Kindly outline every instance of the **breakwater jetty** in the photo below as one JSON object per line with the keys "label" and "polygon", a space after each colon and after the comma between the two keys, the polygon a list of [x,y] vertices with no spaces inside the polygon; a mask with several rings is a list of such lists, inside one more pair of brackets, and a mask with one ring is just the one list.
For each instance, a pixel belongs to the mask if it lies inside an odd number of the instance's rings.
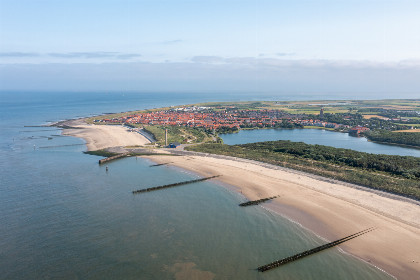
{"label": "breakwater jetty", "polygon": [[133,194],[138,194],[140,193],[154,191],[163,189],[168,188],[194,183],[204,181],[215,178],[220,176],[221,175],[218,175],[214,176],[208,177],[192,180],[175,183],[165,185],[154,187],[143,189],[132,191]]}
{"label": "breakwater jetty", "polygon": [[118,159],[124,157],[130,156],[130,154],[128,153],[122,153],[124,154],[120,154],[113,156],[109,157],[99,160],[99,163],[100,165],[110,161]]}
{"label": "breakwater jetty", "polygon": [[239,206],[244,207],[248,206],[257,205],[259,204],[273,199],[278,197],[280,196],[272,196],[274,197],[270,197],[257,200],[244,202],[244,203],[239,204]]}
{"label": "breakwater jetty", "polygon": [[275,261],[271,263],[261,266],[257,268],[258,271],[263,272],[276,268],[280,266],[297,260],[310,255],[317,253],[326,249],[331,248],[345,242],[362,235],[374,230],[376,228],[371,228],[364,230],[346,237],[326,244],[320,246],[300,253],[280,260]]}
{"label": "breakwater jetty", "polygon": [[151,167],[156,167],[170,164],[171,163],[173,162],[169,162],[167,163],[155,164],[148,166]]}

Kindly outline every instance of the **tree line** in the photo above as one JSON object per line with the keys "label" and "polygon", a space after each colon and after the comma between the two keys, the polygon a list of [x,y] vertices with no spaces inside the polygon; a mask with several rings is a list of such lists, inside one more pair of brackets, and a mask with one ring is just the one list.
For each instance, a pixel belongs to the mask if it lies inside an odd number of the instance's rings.
{"label": "tree line", "polygon": [[420,148],[420,133],[414,132],[393,132],[385,130],[373,130],[375,131],[371,131],[364,133],[365,137],[372,141],[387,143],[394,144],[399,144],[412,146]]}

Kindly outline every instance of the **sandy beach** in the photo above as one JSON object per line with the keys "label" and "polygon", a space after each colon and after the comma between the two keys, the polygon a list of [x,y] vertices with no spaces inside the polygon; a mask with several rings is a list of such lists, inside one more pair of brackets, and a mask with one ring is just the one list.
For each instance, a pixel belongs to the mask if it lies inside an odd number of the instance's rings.
{"label": "sandy beach", "polygon": [[203,176],[222,175],[218,180],[233,186],[249,199],[253,200],[276,195],[281,195],[272,202],[264,204],[264,206],[282,215],[299,223],[322,237],[332,240],[338,239],[370,227],[376,227],[376,230],[339,246],[349,253],[386,271],[399,279],[416,279],[420,272],[420,206],[411,203],[384,197],[369,191],[360,190],[336,183],[331,183],[300,174],[268,168],[245,160],[234,160],[215,158],[208,156],[150,156],[149,158],[159,163],[171,162],[171,164],[196,172]]}
{"label": "sandy beach", "polygon": [[88,124],[82,119],[79,120],[73,120],[65,122],[64,124],[75,128],[77,129],[64,129],[63,135],[78,137],[84,139],[86,143],[88,151],[98,150],[118,146],[129,146],[144,145],[151,142],[137,132],[130,132],[122,126],[118,125],[98,125]]}
{"label": "sandy beach", "polygon": [[[388,197],[367,189],[357,189],[340,182],[331,182],[320,179],[312,175],[285,169],[281,169],[268,165],[242,159],[214,157],[210,155],[204,156],[191,155],[177,156],[161,156],[148,156],[148,158],[158,163],[168,163],[197,173],[203,176],[221,175],[217,180],[229,185],[242,194],[249,200],[253,200],[276,195],[281,196],[272,201],[262,205],[279,214],[297,222],[320,236],[332,241],[371,227],[377,227],[374,231],[345,243],[339,247],[343,250],[375,266],[400,279],[416,279],[420,273],[420,204]],[[84,138],[89,150],[94,150],[117,146],[140,145],[148,143],[146,139],[137,133],[129,132],[124,128],[119,126],[111,126],[89,125],[80,120],[65,123],[78,129],[64,129],[63,134]]]}

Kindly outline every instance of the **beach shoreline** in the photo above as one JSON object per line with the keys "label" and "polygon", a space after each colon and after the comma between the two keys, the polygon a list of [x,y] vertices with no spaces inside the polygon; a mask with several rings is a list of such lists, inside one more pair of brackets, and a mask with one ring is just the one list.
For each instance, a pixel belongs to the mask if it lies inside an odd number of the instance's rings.
{"label": "beach shoreline", "polygon": [[89,124],[85,122],[85,119],[77,119],[73,120],[68,120],[51,125],[54,126],[64,127],[62,134],[67,136],[71,136],[81,138],[85,140],[88,151],[102,150],[103,149],[119,146],[142,146],[151,143],[146,137],[136,132],[129,132],[128,129],[120,125],[99,125]]}
{"label": "beach shoreline", "polygon": [[[247,198],[253,200],[276,195],[281,196],[261,206],[299,224],[313,232],[317,235],[328,240],[334,240],[373,226],[378,228],[374,231],[340,246],[344,251],[400,279],[414,279],[420,272],[420,260],[418,254],[420,247],[420,208],[418,204],[383,196],[371,190],[355,188],[327,180],[321,180],[301,172],[289,171],[285,169],[270,168],[265,164],[260,164],[242,159],[230,158],[222,158],[210,155],[189,155],[187,153],[182,156],[145,156],[158,163],[167,163],[196,173],[202,176],[222,175],[218,180],[223,183],[233,186],[232,190],[239,192]],[[89,151],[119,146],[140,145],[140,139],[135,138],[128,141],[124,138],[133,133],[126,131],[121,131],[122,127],[112,126],[104,131],[103,126],[85,124],[82,119],[65,122],[67,126],[75,128],[64,128],[63,135],[78,137],[85,139]]]}
{"label": "beach shoreline", "polygon": [[[281,195],[271,202],[260,205],[265,208],[299,224],[322,238],[332,241],[361,230],[374,226],[376,230],[364,236],[339,246],[344,251],[400,279],[414,279],[420,271],[417,249],[420,248],[420,222],[418,216],[420,209],[418,205],[404,201],[395,200],[366,190],[355,189],[344,185],[322,181],[299,174],[289,173],[283,170],[269,169],[263,166],[206,156],[181,156],[177,157],[157,156],[145,157],[159,163],[165,163],[170,161],[172,165],[192,171],[203,176],[223,175],[216,180],[235,187],[229,189],[239,192],[250,200],[258,199],[275,195]],[[309,183],[318,183],[318,189],[308,187]],[[401,217],[391,213],[396,211]],[[365,200],[361,200],[364,196],[368,196]]]}

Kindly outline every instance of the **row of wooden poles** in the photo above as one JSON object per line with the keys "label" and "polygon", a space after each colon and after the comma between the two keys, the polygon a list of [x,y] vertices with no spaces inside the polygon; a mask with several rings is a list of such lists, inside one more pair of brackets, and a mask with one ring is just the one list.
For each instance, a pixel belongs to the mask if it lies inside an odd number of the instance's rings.
{"label": "row of wooden poles", "polygon": [[337,240],[306,251],[297,254],[283,259],[278,260],[268,264],[261,266],[257,268],[258,271],[263,272],[276,268],[280,266],[297,260],[305,257],[333,247],[362,235],[367,233],[375,229],[376,228],[370,228],[359,232],[343,238]]}
{"label": "row of wooden poles", "polygon": [[154,187],[132,191],[133,194],[136,194],[146,192],[154,191],[167,188],[179,186],[183,185],[190,184],[207,180],[215,178],[220,176],[221,175],[218,175],[214,176],[208,177],[192,180],[175,183],[165,185]]}
{"label": "row of wooden poles", "polygon": [[270,197],[257,200],[244,202],[244,203],[239,204],[239,206],[244,207],[248,206],[257,205],[264,202],[274,199],[280,196],[272,196],[274,197]]}
{"label": "row of wooden poles", "polygon": [[[334,241],[317,247],[288,257],[283,259],[277,260],[271,263],[261,266],[257,268],[258,271],[263,272],[276,268],[280,266],[319,252],[336,246],[350,240],[367,233],[375,229],[376,228],[369,228],[364,230],[340,239]],[[153,191],[189,184],[200,182],[208,180],[219,177],[220,175],[213,176],[197,179],[186,181],[179,182],[165,185],[132,191],[133,194],[136,194]],[[242,207],[256,205],[276,198],[280,196],[275,196],[252,201],[248,201],[238,205]],[[123,157],[129,154],[121,154],[116,156],[104,159],[103,162],[99,161],[100,164],[108,161]],[[161,166],[169,163],[163,163],[161,164],[152,165],[149,167]]]}

